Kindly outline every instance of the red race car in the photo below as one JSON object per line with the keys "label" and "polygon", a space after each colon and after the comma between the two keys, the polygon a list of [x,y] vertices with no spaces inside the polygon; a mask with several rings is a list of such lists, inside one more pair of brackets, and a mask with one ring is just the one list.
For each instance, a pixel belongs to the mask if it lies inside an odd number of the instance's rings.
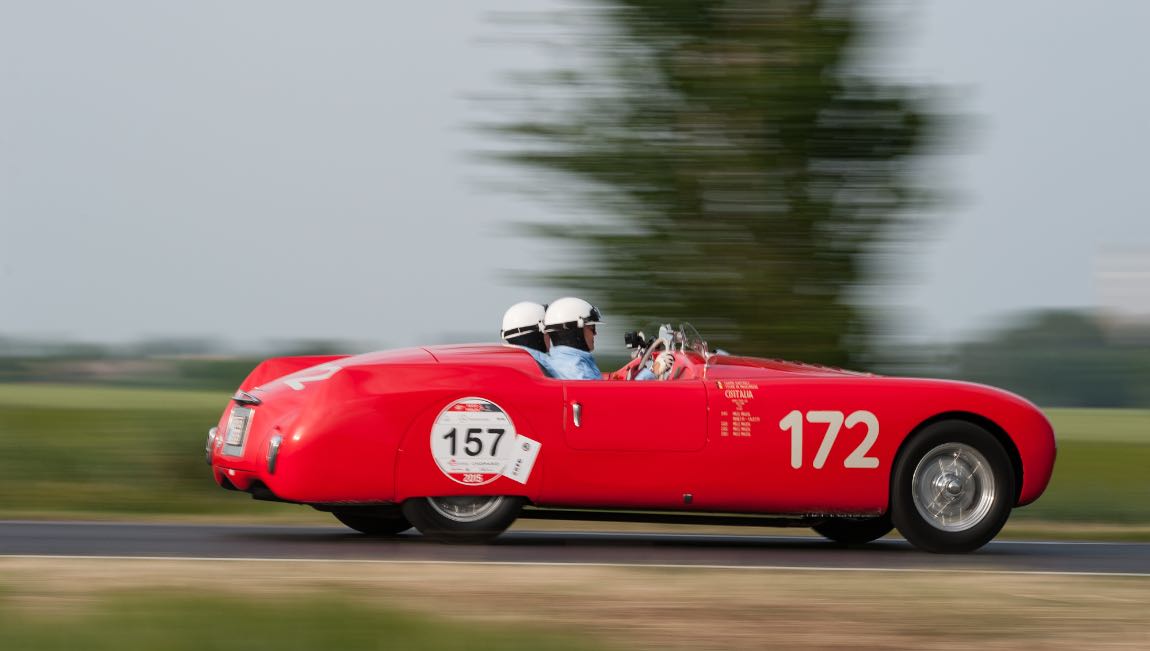
{"label": "red race car", "polygon": [[[206,455],[218,485],[263,499],[308,504],[367,534],[392,535],[415,526],[423,535],[446,541],[483,541],[499,535],[518,517],[560,519],[806,526],[835,541],[858,544],[876,539],[896,528],[915,546],[933,552],[967,552],[983,546],[999,532],[1014,507],[1029,504],[1041,496],[1051,476],[1057,446],[1050,423],[1032,403],[1004,391],[970,383],[879,376],[824,367],[710,352],[693,328],[685,324],[651,341],[630,337],[636,348],[632,361],[600,382],[551,379],[524,349],[506,345],[459,345],[395,350],[352,356],[274,358],[261,363],[243,383],[207,440]],[[675,364],[657,381],[633,381],[635,372],[664,350],[672,351]]]}

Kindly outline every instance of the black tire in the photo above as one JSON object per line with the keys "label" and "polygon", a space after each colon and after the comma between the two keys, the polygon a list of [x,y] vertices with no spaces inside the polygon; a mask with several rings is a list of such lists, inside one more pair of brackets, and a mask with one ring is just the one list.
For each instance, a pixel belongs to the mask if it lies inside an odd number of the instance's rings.
{"label": "black tire", "polygon": [[842,544],[855,545],[864,544],[878,539],[891,532],[894,527],[889,515],[879,516],[880,517],[858,519],[846,518],[831,518],[813,527],[814,531],[831,540]]}
{"label": "black tire", "polygon": [[891,513],[893,523],[907,540],[920,549],[935,553],[965,553],[981,548],[998,534],[1009,516],[1014,502],[1014,471],[1008,455],[997,439],[983,428],[965,421],[943,421],[928,426],[908,442],[897,460],[892,478]]}
{"label": "black tire", "polygon": [[457,496],[453,497],[410,498],[402,504],[402,513],[422,534],[430,539],[445,542],[477,543],[490,541],[507,529],[518,516],[524,501],[522,497],[502,496]]}
{"label": "black tire", "polygon": [[339,508],[331,511],[337,520],[354,530],[370,536],[386,537],[395,535],[412,528],[411,524],[402,514],[398,508],[388,509],[358,507]]}

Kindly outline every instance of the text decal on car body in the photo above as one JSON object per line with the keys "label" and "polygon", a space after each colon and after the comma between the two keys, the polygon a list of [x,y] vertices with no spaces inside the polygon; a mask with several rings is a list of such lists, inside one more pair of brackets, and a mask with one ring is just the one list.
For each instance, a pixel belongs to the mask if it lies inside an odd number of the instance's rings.
{"label": "text decal on car body", "polygon": [[305,387],[304,383],[324,381],[330,378],[337,372],[341,370],[341,367],[331,363],[324,363],[316,366],[291,376],[284,381],[288,387],[301,392]]}
{"label": "text decal on car body", "polygon": [[[860,424],[865,425],[866,433],[862,441],[844,461],[844,467],[869,469],[878,468],[879,458],[865,456],[877,440],[879,433],[879,424],[876,416],[868,411],[855,411],[846,416],[840,411],[808,411],[805,419],[807,423],[827,425],[827,429],[816,453],[812,464],[815,469],[823,468],[838,435],[844,425],[849,430]],[[791,448],[790,463],[792,468],[799,469],[803,463],[803,431],[804,419],[802,411],[794,410],[787,414],[779,423],[780,429],[791,432]]]}
{"label": "text decal on car body", "polygon": [[496,403],[480,398],[464,398],[451,403],[438,416],[432,428],[430,442],[432,456],[440,470],[455,482],[468,485],[485,485],[505,476],[525,485],[529,477],[540,448],[540,443],[518,433],[508,415]]}
{"label": "text decal on car body", "polygon": [[746,407],[755,399],[755,393],[759,387],[755,383],[743,381],[717,381],[716,386],[721,396],[731,404],[722,406],[719,423],[721,437],[751,437],[761,418]]}

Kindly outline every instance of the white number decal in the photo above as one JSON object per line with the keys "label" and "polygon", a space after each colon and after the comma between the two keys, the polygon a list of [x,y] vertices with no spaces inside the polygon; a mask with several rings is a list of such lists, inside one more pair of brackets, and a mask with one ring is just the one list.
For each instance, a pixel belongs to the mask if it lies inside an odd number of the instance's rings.
{"label": "white number decal", "polygon": [[879,426],[877,418],[874,414],[868,411],[857,411],[852,413],[846,418],[845,425],[849,429],[860,423],[866,426],[867,432],[862,443],[844,460],[844,466],[848,468],[877,468],[879,464],[878,458],[865,456],[877,440],[879,432]]}
{"label": "white number decal", "polygon": [[303,391],[305,382],[316,382],[329,379],[342,368],[333,364],[328,363],[316,366],[312,369],[310,374],[300,376],[285,380],[285,384],[294,390]]}
{"label": "white number decal", "polygon": [[[866,425],[867,431],[864,439],[844,461],[844,468],[877,468],[879,464],[878,458],[865,456],[877,440],[879,433],[879,424],[876,416],[868,411],[855,411],[845,417],[841,411],[811,411],[806,413],[805,422],[816,424],[826,424],[828,427],[813,461],[813,467],[818,470],[823,468],[840,430],[845,426],[849,430],[860,424]],[[791,432],[791,450],[790,461],[791,467],[797,469],[802,467],[803,455],[803,413],[797,410],[788,413],[778,424],[782,430]]]}
{"label": "white number decal", "polygon": [[780,421],[780,427],[784,430],[791,430],[791,466],[796,469],[800,468],[802,464],[802,430],[803,420],[802,413],[795,409]]}
{"label": "white number decal", "polygon": [[814,459],[813,465],[814,469],[822,469],[844,421],[843,412],[833,411],[812,411],[807,413],[806,418],[807,422],[812,423],[827,424],[828,428]]}

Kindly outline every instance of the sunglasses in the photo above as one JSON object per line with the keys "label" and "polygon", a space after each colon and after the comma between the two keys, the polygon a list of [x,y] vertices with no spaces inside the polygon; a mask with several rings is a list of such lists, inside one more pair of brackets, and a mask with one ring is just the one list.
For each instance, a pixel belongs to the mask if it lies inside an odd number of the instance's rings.
{"label": "sunglasses", "polygon": [[596,328],[596,324],[591,324],[584,327],[591,329],[592,334],[597,334]]}

